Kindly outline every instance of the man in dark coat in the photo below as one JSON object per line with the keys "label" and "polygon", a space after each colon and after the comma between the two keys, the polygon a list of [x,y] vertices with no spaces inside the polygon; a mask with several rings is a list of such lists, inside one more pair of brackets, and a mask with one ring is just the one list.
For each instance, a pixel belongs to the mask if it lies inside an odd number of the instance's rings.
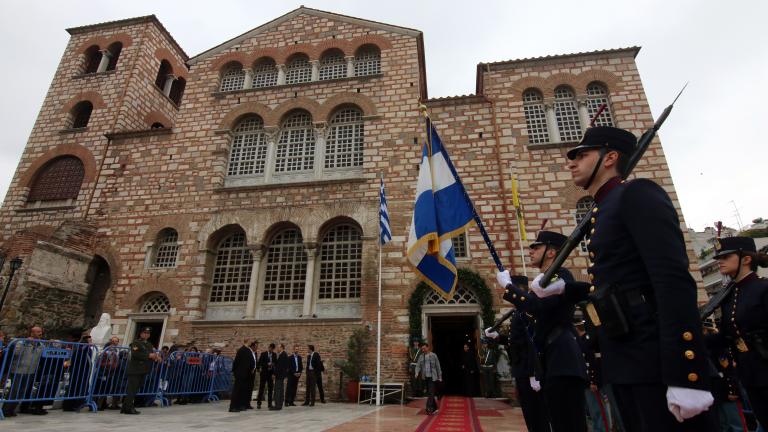
{"label": "man in dark coat", "polygon": [[267,391],[268,408],[273,406],[273,398],[274,384],[273,379],[276,356],[274,352],[275,345],[274,343],[270,343],[267,351],[261,353],[257,363],[257,368],[260,372],[260,379],[257,400],[257,409],[260,409],[264,398],[264,391]]}
{"label": "man in dark coat", "polygon": [[141,330],[139,339],[131,343],[129,347],[130,351],[128,362],[126,369],[127,381],[126,395],[124,399],[123,406],[121,413],[126,414],[141,414],[134,407],[134,401],[136,394],[144,382],[146,375],[151,371],[152,363],[161,361],[160,356],[154,352],[154,348],[148,340],[151,334],[151,327],[146,327]]}
{"label": "man in dark coat", "polygon": [[306,373],[306,385],[305,400],[302,406],[314,406],[316,397],[317,376],[321,373],[322,361],[319,353],[315,352],[315,348],[314,345],[308,345],[308,349]]}
{"label": "man in dark coat", "polygon": [[303,364],[301,355],[299,353],[299,348],[297,344],[293,348],[293,353],[289,357],[289,370],[287,382],[287,386],[285,406],[296,406],[294,404],[299,380],[303,371]]}
{"label": "man in dark coat", "polygon": [[476,393],[476,389],[479,377],[479,364],[476,351],[467,344],[463,344],[463,350],[460,358],[464,389],[464,394],[469,397],[473,397]]}
{"label": "man in dark coat", "polygon": [[232,371],[234,376],[234,380],[230,402],[229,412],[237,412],[245,410],[250,407],[251,394],[247,392],[253,386],[254,371],[256,367],[256,360],[255,355],[248,345],[248,340],[244,340],[242,345],[238,350],[232,365]]}
{"label": "man in dark coat", "polygon": [[271,410],[281,410],[283,406],[285,393],[285,381],[289,372],[289,360],[285,351],[285,347],[282,343],[277,346],[277,356],[273,370],[274,370],[275,381],[274,402],[274,406],[269,408]]}

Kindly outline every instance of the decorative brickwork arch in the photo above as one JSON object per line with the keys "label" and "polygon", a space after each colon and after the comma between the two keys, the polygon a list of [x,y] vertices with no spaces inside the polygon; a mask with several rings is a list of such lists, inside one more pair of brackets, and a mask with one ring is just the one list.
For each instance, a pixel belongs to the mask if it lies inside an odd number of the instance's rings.
{"label": "decorative brickwork arch", "polygon": [[615,93],[620,81],[616,75],[604,70],[587,70],[576,76],[575,83],[575,87],[577,94],[581,95],[586,93],[586,89],[589,84],[596,81],[607,87],[609,94]]}
{"label": "decorative brickwork arch", "polygon": [[158,111],[153,111],[144,116],[144,121],[148,128],[157,123],[162,124],[164,128],[169,128],[173,126],[172,121],[162,113]]}
{"label": "decorative brickwork arch", "polygon": [[273,118],[273,111],[265,105],[257,102],[246,102],[229,111],[219,123],[219,129],[223,129],[232,130],[243,117],[252,114],[257,114],[263,119],[265,126],[272,126],[277,125],[279,118]]}
{"label": "decorative brickwork arch", "polygon": [[350,47],[350,41],[339,39],[332,39],[321,42],[316,45],[314,49],[318,52],[320,58],[327,51],[331,50],[336,49],[340,50],[345,56],[349,56],[353,55],[353,51]]}
{"label": "decorative brickwork arch", "polygon": [[329,121],[332,114],[339,108],[345,105],[353,105],[361,109],[364,117],[373,116],[377,116],[377,111],[374,102],[367,96],[357,93],[341,93],[333,96],[325,101],[317,112],[312,114],[315,121]]}
{"label": "decorative brickwork arch", "polygon": [[123,50],[132,44],[132,37],[126,33],[122,33],[109,36],[96,36],[88,39],[81,43],[76,51],[77,54],[85,54],[88,49],[93,45],[97,46],[101,49],[105,49],[110,45],[116,42],[122,43]]}
{"label": "decorative brickwork arch", "polygon": [[[519,96],[520,100],[523,101],[523,95],[527,90],[531,89],[535,89],[540,92],[544,97],[544,88],[548,85],[547,81],[543,78],[539,77],[530,76],[518,80],[513,83],[511,87],[513,93]],[[550,94],[555,90],[552,88]]]}
{"label": "decorative brickwork arch", "polygon": [[303,54],[307,56],[311,60],[319,60],[319,54],[313,45],[307,44],[297,44],[284,47],[277,53],[275,59],[278,64],[286,64],[290,57],[299,54]]}
{"label": "decorative brickwork arch", "polygon": [[348,42],[349,50],[349,55],[353,55],[361,47],[368,44],[377,46],[381,52],[386,49],[391,49],[392,45],[390,41],[386,38],[382,36],[378,35],[365,35],[360,37],[355,38]]}
{"label": "decorative brickwork arch", "polygon": [[162,47],[156,50],[154,54],[155,58],[159,61],[165,60],[169,62],[173,70],[174,76],[181,77],[187,79],[187,70],[186,66],[179,63],[173,53],[166,48]]}
{"label": "decorative brickwork arch", "polygon": [[19,185],[23,187],[30,187],[37,173],[45,164],[54,159],[61,156],[74,156],[80,159],[84,167],[84,171],[83,184],[92,182],[96,173],[96,162],[90,150],[78,144],[62,144],[49,150],[45,153],[34,160],[30,166],[20,178]]}
{"label": "decorative brickwork arch", "polygon": [[546,86],[541,89],[545,98],[551,98],[555,96],[555,89],[561,86],[565,86],[569,87],[574,91],[576,95],[586,93],[583,90],[580,94],[576,75],[565,73],[559,73],[549,76],[546,80]]}
{"label": "decorative brickwork arch", "polygon": [[306,243],[307,238],[305,232],[300,225],[295,222],[291,221],[279,221],[271,224],[263,233],[261,237],[263,241],[260,243],[267,245],[282,231],[288,229],[297,229]]}
{"label": "decorative brickwork arch", "polygon": [[[210,251],[214,251],[222,240],[236,232],[241,232],[245,233],[247,245],[248,244],[252,243],[247,240],[252,237],[240,223],[235,222],[233,223],[229,223],[225,225],[221,225],[207,236],[205,241],[204,248]],[[237,219],[237,215],[233,215],[232,219]],[[207,227],[207,225],[201,233],[201,237]]]}
{"label": "decorative brickwork arch", "polygon": [[129,309],[135,312],[139,312],[142,305],[148,300],[154,296],[160,294],[165,295],[170,302],[170,307],[178,307],[184,304],[184,298],[180,288],[175,278],[162,275],[152,275],[143,278],[136,282],[120,303],[120,309]]}
{"label": "decorative brickwork arch", "polygon": [[211,70],[222,72],[222,69],[230,63],[234,62],[239,63],[245,67],[245,65],[249,65],[251,63],[247,54],[243,52],[231,52],[221,56],[214,61],[211,66]]}
{"label": "decorative brickwork arch", "polygon": [[69,100],[62,108],[61,112],[67,114],[71,112],[75,105],[82,101],[88,101],[92,103],[94,109],[101,109],[107,107],[103,99],[100,94],[94,91],[86,91],[79,94],[69,99]]}
{"label": "decorative brickwork arch", "polygon": [[322,121],[322,108],[320,104],[314,100],[306,97],[300,97],[298,98],[293,98],[282,103],[273,110],[272,115],[268,121],[265,117],[265,126],[279,126],[279,123],[285,115],[296,109],[301,109],[309,112],[314,122]]}
{"label": "decorative brickwork arch", "polygon": [[252,67],[262,59],[265,58],[272,58],[277,64],[277,60],[280,55],[280,50],[276,48],[260,48],[251,52],[248,56],[249,61],[248,62],[249,67]]}
{"label": "decorative brickwork arch", "polygon": [[345,224],[354,225],[358,230],[359,228],[361,235],[364,231],[361,225],[358,221],[351,217],[347,216],[337,216],[325,221],[319,227],[316,235],[316,239],[322,239],[326,235],[329,230],[338,225]]}

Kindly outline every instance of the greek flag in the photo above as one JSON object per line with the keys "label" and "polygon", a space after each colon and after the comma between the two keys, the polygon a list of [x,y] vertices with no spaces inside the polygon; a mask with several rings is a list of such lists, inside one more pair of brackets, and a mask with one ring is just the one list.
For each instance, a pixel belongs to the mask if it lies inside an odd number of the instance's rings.
{"label": "greek flag", "polygon": [[392,239],[389,221],[385,191],[383,180],[382,176],[380,187],[380,209],[379,213],[380,225],[380,244],[384,245]]}
{"label": "greek flag", "polygon": [[408,261],[422,280],[444,297],[451,298],[457,285],[457,272],[452,237],[464,232],[473,221],[473,206],[466,197],[464,189],[436,130],[427,118],[429,138],[423,147],[422,160],[419,171],[414,209],[409,235],[407,253]]}

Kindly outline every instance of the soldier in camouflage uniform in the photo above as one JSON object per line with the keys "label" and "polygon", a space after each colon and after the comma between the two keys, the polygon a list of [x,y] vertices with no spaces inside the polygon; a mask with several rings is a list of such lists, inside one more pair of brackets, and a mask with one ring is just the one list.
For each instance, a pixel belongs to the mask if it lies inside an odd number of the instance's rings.
{"label": "soldier in camouflage uniform", "polygon": [[151,334],[151,327],[146,327],[141,330],[139,338],[130,344],[130,354],[126,370],[127,380],[127,386],[126,395],[121,413],[126,414],[141,414],[134,407],[134,403],[135,395],[141,387],[145,379],[146,374],[151,371],[153,361],[157,362],[161,360],[159,354],[154,352],[154,348],[148,340]]}

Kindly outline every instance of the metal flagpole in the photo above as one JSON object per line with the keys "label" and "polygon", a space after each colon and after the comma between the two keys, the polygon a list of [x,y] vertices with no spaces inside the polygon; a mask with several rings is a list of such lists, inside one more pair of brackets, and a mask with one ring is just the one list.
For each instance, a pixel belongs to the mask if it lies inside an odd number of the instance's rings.
{"label": "metal flagpole", "polygon": [[[382,289],[381,271],[382,267],[382,244],[381,233],[378,242],[378,256],[379,260],[378,273],[378,296],[377,319],[377,361],[376,372],[376,404],[377,406],[381,405],[381,331]],[[383,171],[381,174],[381,181],[383,184]]]}

